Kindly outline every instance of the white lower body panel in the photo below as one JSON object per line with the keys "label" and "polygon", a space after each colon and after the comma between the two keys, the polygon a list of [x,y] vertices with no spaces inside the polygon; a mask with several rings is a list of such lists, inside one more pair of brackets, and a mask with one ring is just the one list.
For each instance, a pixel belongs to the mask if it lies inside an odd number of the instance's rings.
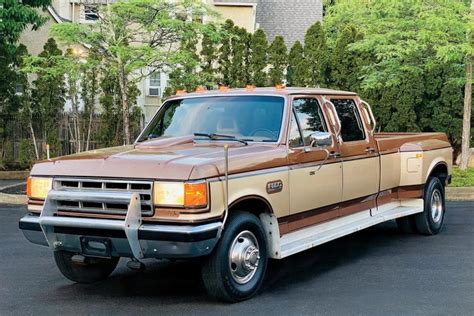
{"label": "white lower body panel", "polygon": [[280,238],[272,238],[271,243],[278,243],[271,246],[272,251],[269,257],[280,259],[311,248],[369,227],[390,220],[418,213],[423,212],[423,199],[409,199],[390,203],[380,206],[375,210],[369,209],[347,216],[298,230],[284,235]]}

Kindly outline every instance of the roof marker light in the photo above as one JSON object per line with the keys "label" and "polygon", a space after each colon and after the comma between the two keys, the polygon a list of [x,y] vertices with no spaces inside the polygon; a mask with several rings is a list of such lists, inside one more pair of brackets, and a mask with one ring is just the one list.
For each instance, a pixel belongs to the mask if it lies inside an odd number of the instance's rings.
{"label": "roof marker light", "polygon": [[176,95],[178,95],[178,96],[186,94],[186,90],[176,90]]}
{"label": "roof marker light", "polygon": [[254,85],[248,84],[250,85],[246,85],[246,89],[247,91],[251,91],[255,90],[256,86]]}
{"label": "roof marker light", "polygon": [[220,85],[222,86],[219,86],[219,91],[224,92],[226,92],[230,89],[226,86],[224,85]]}
{"label": "roof marker light", "polygon": [[206,91],[207,90],[206,87],[202,86],[198,86],[195,91],[195,92],[200,93],[202,93]]}
{"label": "roof marker light", "polygon": [[276,87],[275,88],[278,90],[282,90],[286,87],[282,84],[278,84],[274,86]]}

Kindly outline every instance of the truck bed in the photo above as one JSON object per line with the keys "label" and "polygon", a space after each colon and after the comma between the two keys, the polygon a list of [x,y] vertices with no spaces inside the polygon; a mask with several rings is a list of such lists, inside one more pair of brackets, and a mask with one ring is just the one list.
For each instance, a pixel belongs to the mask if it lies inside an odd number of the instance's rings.
{"label": "truck bed", "polygon": [[396,152],[400,150],[403,151],[416,150],[416,146],[420,150],[429,150],[447,147],[450,147],[449,141],[444,133],[436,133],[375,133],[374,137],[375,137],[380,153]]}

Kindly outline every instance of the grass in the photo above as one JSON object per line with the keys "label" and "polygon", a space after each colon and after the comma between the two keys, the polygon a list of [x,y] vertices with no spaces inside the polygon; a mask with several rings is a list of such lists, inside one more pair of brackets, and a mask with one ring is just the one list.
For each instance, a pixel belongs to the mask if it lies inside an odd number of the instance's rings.
{"label": "grass", "polygon": [[452,182],[450,186],[455,187],[474,187],[474,167],[470,167],[466,170],[465,171],[461,171],[458,167],[454,167],[453,169],[452,178]]}

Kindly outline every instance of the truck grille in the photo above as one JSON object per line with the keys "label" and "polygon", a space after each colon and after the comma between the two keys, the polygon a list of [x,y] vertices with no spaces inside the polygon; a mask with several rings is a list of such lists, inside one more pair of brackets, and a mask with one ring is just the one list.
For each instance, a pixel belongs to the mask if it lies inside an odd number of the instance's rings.
{"label": "truck grille", "polygon": [[[109,193],[113,196],[115,192],[118,196],[122,193],[137,193],[140,195],[142,214],[144,216],[149,216],[153,215],[152,198],[152,189],[153,185],[152,181],[134,181],[105,179],[54,179],[54,190],[66,192],[74,192]],[[55,200],[58,206],[58,210],[63,211],[85,213],[107,214],[114,215],[126,215],[128,208],[128,203],[114,201],[113,197],[103,201],[99,201],[91,199],[83,198],[77,201],[65,200]]]}

